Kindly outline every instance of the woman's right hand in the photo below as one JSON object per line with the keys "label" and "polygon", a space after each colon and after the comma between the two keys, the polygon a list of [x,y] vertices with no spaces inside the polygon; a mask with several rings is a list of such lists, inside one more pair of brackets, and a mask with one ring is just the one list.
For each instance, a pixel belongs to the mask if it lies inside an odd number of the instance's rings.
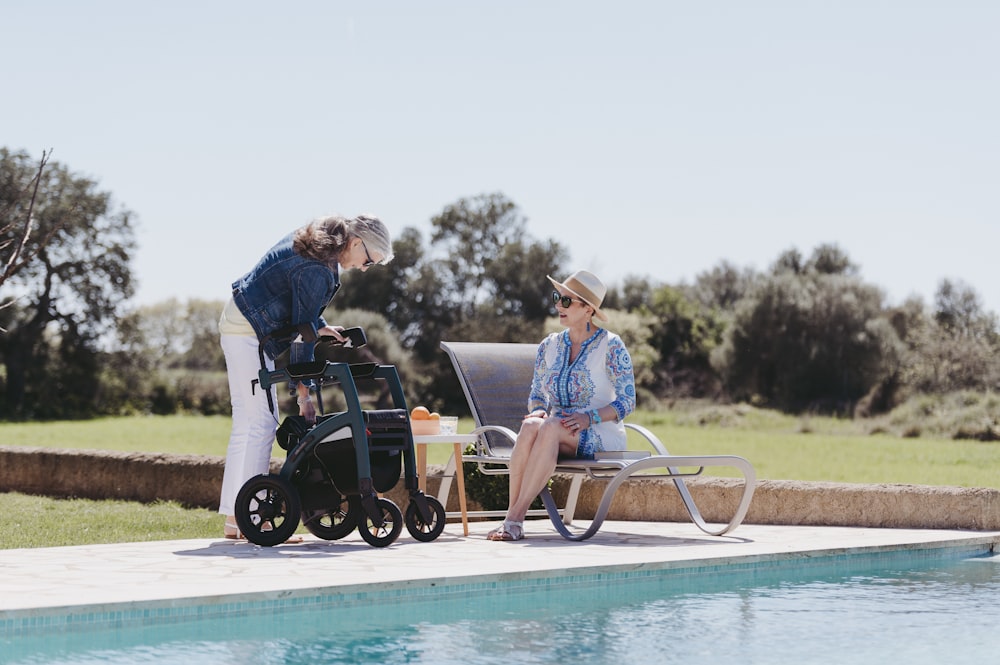
{"label": "woman's right hand", "polygon": [[317,331],[319,336],[332,336],[340,342],[342,343],[346,341],[346,338],[341,334],[345,327],[339,326],[327,325]]}

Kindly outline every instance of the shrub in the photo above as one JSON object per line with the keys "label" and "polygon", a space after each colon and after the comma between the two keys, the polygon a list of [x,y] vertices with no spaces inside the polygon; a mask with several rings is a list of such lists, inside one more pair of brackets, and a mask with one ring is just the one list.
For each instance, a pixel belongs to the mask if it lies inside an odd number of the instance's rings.
{"label": "shrub", "polygon": [[1000,441],[1000,397],[993,393],[978,393],[967,390],[938,395],[915,395],[883,417],[873,419],[874,425],[886,430],[896,431],[905,438],[914,438],[925,436],[961,440]]}

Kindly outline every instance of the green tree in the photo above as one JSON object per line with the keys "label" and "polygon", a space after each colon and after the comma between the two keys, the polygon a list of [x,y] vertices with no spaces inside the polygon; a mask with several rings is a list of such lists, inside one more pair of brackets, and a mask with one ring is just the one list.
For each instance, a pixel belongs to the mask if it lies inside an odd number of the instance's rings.
{"label": "green tree", "polygon": [[491,274],[505,247],[522,239],[525,231],[526,221],[515,204],[500,194],[490,194],[461,200],[448,206],[431,220],[433,229],[431,242],[450,303],[462,319],[476,316],[480,305],[495,295],[495,280]]}
{"label": "green tree", "polygon": [[162,370],[159,357],[149,349],[134,312],[119,319],[116,334],[116,339],[111,349],[102,353],[96,400],[101,406],[101,412],[114,415],[142,414],[151,412],[151,396],[153,392],[153,386],[159,383]]}
{"label": "green tree", "polygon": [[[37,172],[37,190],[32,211],[34,232],[24,245],[24,255],[34,257],[4,283],[5,292],[17,297],[16,303],[4,309],[2,325],[9,333],[0,336],[0,354],[6,370],[2,410],[9,417],[59,417],[89,415],[100,407],[94,402],[96,373],[91,360],[99,354],[101,341],[114,332],[119,314],[133,291],[130,261],[135,245],[131,213],[114,205],[110,194],[98,190],[97,183],[53,162],[41,173],[26,153],[15,153],[0,150],[0,210],[19,210],[18,202]],[[67,390],[77,393],[75,398],[65,400]],[[51,393],[56,386],[61,400]]]}
{"label": "green tree", "polygon": [[691,297],[707,309],[721,314],[733,311],[737,303],[749,294],[760,277],[753,269],[740,269],[730,262],[722,261],[715,267],[696,276],[695,282],[690,289]]}
{"label": "green tree", "polygon": [[856,276],[860,273],[858,266],[851,261],[846,253],[837,246],[830,244],[822,244],[815,249],[805,267],[807,272],[825,275],[839,275]]}
{"label": "green tree", "polygon": [[179,353],[171,366],[188,370],[222,371],[226,369],[225,360],[220,343],[218,325],[221,312],[225,305],[224,301],[214,300],[190,299],[180,310],[182,316]]}
{"label": "green tree", "polygon": [[[435,316],[443,322],[438,332],[459,339],[479,341],[522,341],[526,338],[536,339],[540,333],[542,321],[551,314],[550,287],[544,275],[559,273],[559,264],[566,259],[566,252],[557,241],[537,242],[526,232],[526,221],[515,204],[499,193],[460,200],[445,208],[442,213],[431,220],[433,229],[427,267],[433,277],[430,281],[438,288]],[[436,340],[425,350],[436,356],[440,353]]]}
{"label": "green tree", "polygon": [[615,308],[630,312],[649,307],[656,285],[650,278],[633,275],[628,275],[623,281],[620,292],[609,293],[609,298],[606,298],[606,303]]}
{"label": "green tree", "polygon": [[[549,275],[560,279],[558,264],[565,261],[565,250],[554,240],[535,242],[523,236],[502,246],[495,259],[488,264],[485,275],[490,287],[490,295],[479,309],[481,314],[486,310],[500,319],[522,319],[528,322],[539,322],[545,320],[552,313],[551,285],[544,276]],[[513,332],[515,340],[520,337],[515,325]]]}
{"label": "green tree", "polygon": [[922,301],[911,299],[892,312],[891,320],[907,350],[901,373],[900,386],[904,394],[923,393],[946,393],[964,390],[992,391],[1000,388],[1000,336],[998,336],[996,315],[983,309],[978,294],[970,287],[958,281],[942,280],[936,292],[933,310],[928,312]]}
{"label": "green tree", "polygon": [[785,252],[749,296],[740,301],[723,344],[713,356],[713,362],[734,398],[760,402],[795,412],[807,408],[843,412],[849,411],[856,402],[893,374],[898,366],[899,339],[883,313],[881,290],[862,282],[848,259],[824,246],[817,250],[810,261],[801,261],[795,252]]}
{"label": "green tree", "polygon": [[128,330],[129,340],[122,340],[130,347],[136,349],[151,363],[151,367],[158,369],[165,369],[175,364],[177,359],[184,352],[186,339],[183,321],[183,312],[184,306],[176,297],[164,301],[140,307],[122,317],[119,323],[119,330]]}
{"label": "green tree", "polygon": [[560,264],[566,260],[566,252],[557,241],[538,242],[527,233],[525,219],[515,204],[501,194],[485,194],[451,204],[431,220],[432,232],[426,258],[410,282],[410,295],[416,300],[407,336],[416,361],[427,380],[428,394],[441,401],[440,408],[454,411],[464,407],[464,399],[453,370],[440,348],[440,340],[536,342],[540,340],[543,322],[551,313],[550,286],[545,275],[561,275]]}
{"label": "green tree", "polygon": [[704,396],[716,393],[719,388],[719,382],[710,362],[712,350],[721,344],[725,323],[714,311],[705,307],[688,296],[685,289],[664,285],[654,290],[648,305],[641,310],[648,314],[652,330],[649,342],[657,352],[660,362],[657,366],[658,386],[660,394],[674,396]]}
{"label": "green tree", "polygon": [[184,302],[171,298],[163,302],[142,306],[118,317],[116,342],[110,350],[102,353],[99,391],[102,411],[110,413],[147,413],[168,414],[180,411],[189,411],[209,415],[229,412],[228,386],[225,375],[225,362],[219,341],[218,319],[225,302],[195,299]]}
{"label": "green tree", "polygon": [[327,319],[342,325],[351,325],[339,312],[349,308],[379,312],[411,355],[413,369],[408,379],[414,387],[413,398],[433,408],[454,411],[464,407],[464,397],[440,344],[441,340],[535,342],[541,340],[543,323],[551,314],[550,286],[545,275],[560,276],[568,252],[555,240],[539,241],[527,233],[527,221],[515,204],[500,193],[492,193],[458,200],[431,219],[431,233],[427,242],[417,229],[404,228],[393,241],[395,258],[387,266],[374,268],[364,275],[345,273],[344,287],[334,301]]}
{"label": "green tree", "polygon": [[978,295],[973,288],[961,282],[946,279],[941,281],[935,294],[935,307],[934,318],[938,325],[950,336],[970,341],[977,340],[992,344],[998,342],[997,318],[995,314],[985,311]]}

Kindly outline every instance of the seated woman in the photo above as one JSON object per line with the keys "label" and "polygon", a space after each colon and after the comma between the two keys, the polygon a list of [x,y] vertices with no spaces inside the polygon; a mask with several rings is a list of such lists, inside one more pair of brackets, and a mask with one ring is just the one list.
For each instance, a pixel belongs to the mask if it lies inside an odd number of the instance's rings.
{"label": "seated woman", "polygon": [[509,503],[505,521],[486,536],[489,540],[514,541],[524,538],[523,521],[529,507],[554,472],[559,456],[593,460],[595,452],[626,449],[625,417],[634,410],[636,401],[632,361],[624,344],[619,336],[593,324],[593,316],[605,322],[608,318],[600,310],[607,288],[594,274],[582,270],[574,273],[562,283],[548,277],[556,289],[552,295],[560,320],[567,330],[547,336],[539,345],[526,415],[516,439],[509,466]]}

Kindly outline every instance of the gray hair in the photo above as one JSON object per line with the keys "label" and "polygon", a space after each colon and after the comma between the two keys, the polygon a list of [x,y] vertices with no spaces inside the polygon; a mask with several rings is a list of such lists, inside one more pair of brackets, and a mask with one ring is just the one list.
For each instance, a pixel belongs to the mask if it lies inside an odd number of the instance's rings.
{"label": "gray hair", "polygon": [[390,234],[384,224],[377,217],[370,215],[361,215],[350,220],[338,215],[332,215],[315,219],[295,232],[293,247],[298,254],[331,265],[336,263],[350,238],[357,237],[363,241],[369,252],[373,251],[383,257],[378,263],[386,265],[393,257]]}
{"label": "gray hair", "polygon": [[372,215],[362,214],[348,221],[347,226],[348,233],[352,236],[362,239],[370,252],[378,253],[383,257],[378,263],[384,265],[390,262],[394,256],[391,238],[388,230],[380,219]]}

